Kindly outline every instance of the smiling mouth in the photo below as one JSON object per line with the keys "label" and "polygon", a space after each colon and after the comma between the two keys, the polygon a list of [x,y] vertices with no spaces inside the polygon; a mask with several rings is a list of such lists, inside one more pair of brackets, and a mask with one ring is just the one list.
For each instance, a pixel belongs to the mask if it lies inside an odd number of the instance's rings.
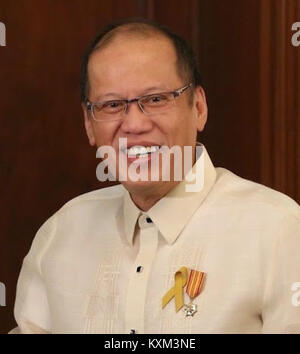
{"label": "smiling mouth", "polygon": [[152,154],[153,153],[157,152],[162,147],[158,145],[154,146],[141,146],[137,145],[129,148],[122,149],[122,152],[126,154],[129,158],[132,158],[145,157]]}

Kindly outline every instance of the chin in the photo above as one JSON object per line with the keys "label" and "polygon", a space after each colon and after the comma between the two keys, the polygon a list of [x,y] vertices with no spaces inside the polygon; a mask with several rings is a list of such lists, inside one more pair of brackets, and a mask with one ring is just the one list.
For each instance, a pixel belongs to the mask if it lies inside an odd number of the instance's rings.
{"label": "chin", "polygon": [[125,181],[121,181],[120,183],[122,183],[125,188],[130,192],[137,192],[137,193],[141,192],[141,195],[144,191],[145,192],[148,190],[155,189],[160,185],[167,182],[157,181],[134,181],[129,180]]}

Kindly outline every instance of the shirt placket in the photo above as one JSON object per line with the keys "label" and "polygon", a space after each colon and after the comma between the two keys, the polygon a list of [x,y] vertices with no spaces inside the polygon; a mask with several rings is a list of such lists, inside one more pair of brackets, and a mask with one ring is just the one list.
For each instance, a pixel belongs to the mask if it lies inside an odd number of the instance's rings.
{"label": "shirt placket", "polygon": [[158,239],[158,233],[157,229],[150,218],[146,214],[142,214],[138,220],[140,231],[138,236],[140,242],[139,251],[131,270],[131,275],[128,286],[125,316],[125,333],[138,334],[144,333],[145,313],[145,306],[147,294],[147,289],[152,266],[157,251]]}

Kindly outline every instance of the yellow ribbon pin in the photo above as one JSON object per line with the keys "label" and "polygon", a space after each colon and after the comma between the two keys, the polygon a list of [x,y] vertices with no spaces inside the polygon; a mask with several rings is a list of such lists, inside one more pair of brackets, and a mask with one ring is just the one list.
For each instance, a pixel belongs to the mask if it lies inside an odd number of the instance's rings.
{"label": "yellow ribbon pin", "polygon": [[181,267],[175,274],[175,283],[173,287],[163,296],[162,301],[162,308],[164,308],[174,296],[175,300],[175,304],[176,312],[177,312],[182,308],[184,304],[183,299],[183,289],[185,286],[187,282],[188,275],[188,271],[186,267]]}

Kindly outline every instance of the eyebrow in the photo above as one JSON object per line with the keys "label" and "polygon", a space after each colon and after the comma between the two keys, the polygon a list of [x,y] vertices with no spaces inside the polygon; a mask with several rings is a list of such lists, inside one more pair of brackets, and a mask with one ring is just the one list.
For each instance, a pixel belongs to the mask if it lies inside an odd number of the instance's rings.
{"label": "eyebrow", "polygon": [[[166,92],[170,90],[163,85],[161,86],[155,86],[149,87],[143,90],[139,96],[136,97],[141,97],[145,95],[146,95],[152,91],[153,93]],[[98,101],[100,101],[104,99],[105,98],[110,97],[118,99],[126,99],[121,94],[114,92],[107,92],[109,93],[104,93],[106,94],[96,96],[95,100]]]}

